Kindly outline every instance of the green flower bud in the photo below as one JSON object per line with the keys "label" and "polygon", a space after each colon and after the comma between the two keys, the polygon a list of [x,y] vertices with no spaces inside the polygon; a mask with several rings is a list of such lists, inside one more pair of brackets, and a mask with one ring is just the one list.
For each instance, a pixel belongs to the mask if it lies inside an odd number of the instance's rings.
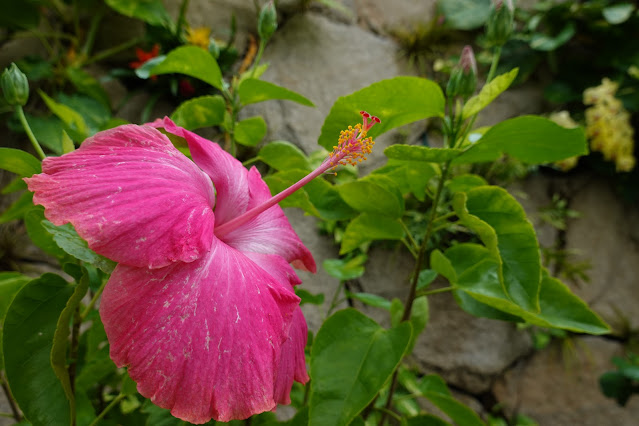
{"label": "green flower bud", "polygon": [[277,13],[274,4],[272,0],[271,0],[263,6],[260,12],[258,20],[258,33],[260,37],[264,42],[268,41],[273,34],[277,28]]}
{"label": "green flower bud", "polygon": [[505,44],[510,38],[513,29],[514,15],[514,9],[512,0],[494,0],[491,8],[491,12],[486,24],[486,37],[488,42],[494,45],[500,46]]}
{"label": "green flower bud", "polygon": [[451,98],[457,96],[461,96],[465,98],[472,96],[477,86],[477,66],[473,51],[471,46],[465,46],[462,51],[459,63],[454,68],[452,72],[446,88],[447,97]]}
{"label": "green flower bud", "polygon": [[29,87],[26,75],[19,69],[15,63],[12,63],[10,67],[5,69],[1,77],[0,82],[4,96],[9,105],[15,106],[17,105],[24,106],[27,102],[29,95]]}

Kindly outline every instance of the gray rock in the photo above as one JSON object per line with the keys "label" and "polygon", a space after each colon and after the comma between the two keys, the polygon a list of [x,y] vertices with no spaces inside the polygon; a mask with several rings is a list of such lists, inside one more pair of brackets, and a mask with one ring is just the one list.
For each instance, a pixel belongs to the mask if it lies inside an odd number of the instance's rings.
{"label": "gray rock", "polygon": [[358,15],[358,19],[372,30],[378,33],[384,33],[398,28],[409,29],[413,28],[419,24],[424,24],[429,22],[435,17],[436,0],[394,0],[391,5],[388,0],[355,0],[355,7]]}
{"label": "gray rock", "polygon": [[530,417],[541,425],[558,426],[599,426],[604,425],[627,426],[636,425],[639,417],[639,398],[631,398],[625,408],[619,407],[614,400],[606,398],[599,390],[598,379],[602,373],[615,369],[610,361],[613,356],[621,356],[624,351],[622,345],[612,341],[594,337],[574,337],[563,342],[557,341],[542,351],[537,352],[526,362],[520,363],[496,382],[493,391],[508,417],[520,413]]}

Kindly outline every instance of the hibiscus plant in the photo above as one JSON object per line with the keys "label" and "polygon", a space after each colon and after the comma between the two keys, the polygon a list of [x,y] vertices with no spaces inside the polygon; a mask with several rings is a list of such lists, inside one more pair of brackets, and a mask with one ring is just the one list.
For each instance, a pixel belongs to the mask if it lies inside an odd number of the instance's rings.
{"label": "hibiscus plant", "polygon": [[[449,424],[446,420],[420,409],[415,400],[425,397],[459,425],[484,425],[484,421],[468,407],[456,400],[441,377],[416,373],[402,363],[428,325],[428,299],[452,291],[460,308],[475,316],[589,334],[606,334],[610,329],[589,307],[542,266],[536,234],[521,205],[508,191],[471,172],[473,164],[491,162],[505,155],[530,165],[550,163],[588,152],[583,129],[566,129],[543,117],[519,116],[487,128],[474,129],[476,116],[509,86],[518,74],[516,69],[495,77],[499,48],[485,84],[476,94],[477,72],[472,49],[465,48],[444,92],[436,82],[417,77],[399,77],[380,81],[337,100],[324,121],[319,139],[320,152],[309,155],[287,142],[266,143],[248,163],[263,163],[249,169],[235,157],[235,143],[255,147],[267,132],[262,117],[237,120],[243,105],[280,98],[312,106],[311,102],[299,94],[260,79],[258,64],[227,83],[213,55],[197,46],[181,46],[147,66],[148,75],[175,74],[197,79],[218,92],[186,101],[170,116],[144,124],[122,124],[90,135],[76,148],[46,154],[21,111],[28,98],[28,81],[15,66],[5,71],[2,80],[3,95],[16,111],[40,160],[23,150],[0,147],[0,168],[18,175],[6,191],[25,191],[16,210],[34,244],[59,260],[61,270],[34,278],[17,272],[0,272],[1,378],[17,422],[24,418],[33,425],[156,424],[210,423],[318,425]],[[414,260],[404,301],[348,291],[345,296],[388,310],[388,322],[383,326],[354,307],[335,311],[336,302],[316,334],[309,332],[300,303],[319,299],[305,291],[295,269],[316,273],[316,262],[287,219],[281,207],[298,207],[339,232],[340,259],[324,263],[325,269],[342,281],[363,275],[368,247],[381,241],[398,242]],[[377,135],[425,119],[440,121],[444,138],[442,147],[396,144],[383,150],[388,162],[362,178],[344,170],[367,159]],[[488,32],[502,45],[512,10],[494,9],[499,25]],[[221,146],[198,135],[192,130],[219,125],[227,137]],[[289,403],[296,409],[288,422],[278,421],[274,409]],[[273,31],[263,27],[260,32],[266,40]],[[260,22],[273,22],[267,9]]]}

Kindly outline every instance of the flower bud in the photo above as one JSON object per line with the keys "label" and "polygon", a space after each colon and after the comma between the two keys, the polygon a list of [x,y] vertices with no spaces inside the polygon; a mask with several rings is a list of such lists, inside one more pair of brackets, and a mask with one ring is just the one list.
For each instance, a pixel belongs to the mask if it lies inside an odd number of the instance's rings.
{"label": "flower bud", "polygon": [[15,63],[12,63],[10,67],[5,69],[1,77],[0,82],[4,96],[9,105],[14,106],[18,105],[23,106],[26,104],[29,96],[29,87],[26,75],[19,69]]}
{"label": "flower bud", "polygon": [[486,24],[486,37],[488,42],[494,45],[500,46],[505,44],[510,38],[513,29],[514,15],[514,9],[512,0],[493,0],[490,15]]}
{"label": "flower bud", "polygon": [[477,67],[472,47],[467,45],[463,48],[460,60],[451,73],[451,75],[447,85],[446,92],[449,97],[461,96],[465,98],[469,97],[474,93],[477,86]]}
{"label": "flower bud", "polygon": [[274,4],[272,0],[271,0],[263,6],[260,12],[258,20],[258,33],[260,37],[263,41],[268,41],[273,34],[277,28],[277,13]]}

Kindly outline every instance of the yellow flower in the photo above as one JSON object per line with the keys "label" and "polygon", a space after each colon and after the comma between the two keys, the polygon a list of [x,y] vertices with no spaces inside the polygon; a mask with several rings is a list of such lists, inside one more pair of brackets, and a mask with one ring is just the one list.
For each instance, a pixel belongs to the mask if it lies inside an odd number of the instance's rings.
{"label": "yellow flower", "polygon": [[210,37],[211,33],[211,29],[206,27],[192,28],[188,27],[186,39],[188,43],[202,48],[208,50]]}
{"label": "yellow flower", "polygon": [[630,114],[619,99],[615,98],[615,94],[618,88],[618,84],[604,77],[600,86],[589,88],[584,91],[584,104],[593,105],[586,110],[586,134],[590,141],[591,149],[602,153],[605,160],[615,162],[617,171],[627,172],[634,168],[636,161],[633,155],[634,149],[634,130],[630,123]]}

